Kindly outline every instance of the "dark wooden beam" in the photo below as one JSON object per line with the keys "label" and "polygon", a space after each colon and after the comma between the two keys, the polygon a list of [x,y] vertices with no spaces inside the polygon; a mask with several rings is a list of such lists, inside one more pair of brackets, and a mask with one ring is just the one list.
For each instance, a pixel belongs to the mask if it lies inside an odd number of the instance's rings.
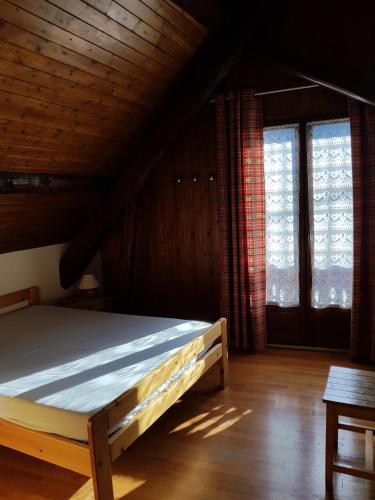
{"label": "dark wooden beam", "polygon": [[212,31],[221,30],[228,17],[228,11],[219,0],[172,0],[174,4],[181,8],[188,13],[200,23],[208,28]]}
{"label": "dark wooden beam", "polygon": [[305,80],[316,84],[352,99],[362,102],[371,106],[375,106],[375,89],[373,84],[368,84],[364,81],[360,81],[354,82],[349,80],[347,81],[338,81],[336,77],[332,75],[320,76],[313,76],[306,71],[292,68],[284,65],[276,64],[280,69]]}
{"label": "dark wooden beam", "polygon": [[41,194],[64,193],[74,193],[93,192],[102,193],[110,186],[111,179],[90,176],[68,175],[59,175],[26,173],[0,172],[0,194]]}
{"label": "dark wooden beam", "polygon": [[137,147],[124,166],[124,172],[106,199],[98,208],[60,261],[60,277],[61,285],[66,288],[72,285],[86,268],[124,207],[131,201],[134,196],[143,186],[150,173],[160,161],[177,136],[188,122],[190,118],[196,114],[207,101],[220,82],[240,59],[242,48],[242,41],[236,28],[228,29],[225,32],[213,35],[206,42],[185,72],[179,79],[148,125],[142,138],[137,141]]}

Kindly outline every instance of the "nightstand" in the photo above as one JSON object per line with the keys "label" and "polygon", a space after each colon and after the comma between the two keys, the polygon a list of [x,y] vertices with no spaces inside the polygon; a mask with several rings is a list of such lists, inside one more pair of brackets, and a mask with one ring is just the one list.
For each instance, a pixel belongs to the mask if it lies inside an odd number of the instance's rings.
{"label": "nightstand", "polygon": [[82,309],[99,311],[108,312],[112,312],[112,303],[111,299],[103,294],[99,293],[92,294],[76,292],[75,294],[65,297],[58,302],[58,305],[64,307]]}

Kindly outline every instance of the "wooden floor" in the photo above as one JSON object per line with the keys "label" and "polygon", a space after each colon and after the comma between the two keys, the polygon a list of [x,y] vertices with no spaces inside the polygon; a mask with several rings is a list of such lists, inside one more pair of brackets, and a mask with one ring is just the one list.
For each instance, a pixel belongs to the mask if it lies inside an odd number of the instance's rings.
{"label": "wooden floor", "polygon": [[[325,408],[321,398],[330,364],[352,366],[342,355],[272,349],[258,356],[236,356],[231,359],[231,385],[226,391],[215,390],[213,373],[170,410],[114,464],[114,486],[117,499],[155,500],[220,499],[304,500],[325,498],[324,487]],[[92,498],[90,481],[78,475],[0,447],[0,497],[8,500],[47,499],[81,499]],[[375,499],[375,483],[336,474],[335,485],[336,499],[360,500]],[[364,443],[359,437],[343,431],[339,438],[339,453],[362,460]]]}

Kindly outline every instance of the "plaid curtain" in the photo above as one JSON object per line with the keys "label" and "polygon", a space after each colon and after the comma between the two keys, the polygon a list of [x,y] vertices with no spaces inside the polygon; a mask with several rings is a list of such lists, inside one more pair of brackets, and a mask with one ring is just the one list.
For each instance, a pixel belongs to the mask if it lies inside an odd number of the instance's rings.
{"label": "plaid curtain", "polygon": [[219,96],[216,101],[217,146],[220,230],[222,249],[222,276],[223,280],[222,301],[222,314],[227,318],[230,344],[232,348],[255,352],[262,350],[266,344],[265,299],[266,284],[265,277],[265,210],[263,150],[262,101],[254,96],[252,91],[244,91],[224,96]]}
{"label": "plaid curtain", "polygon": [[352,141],[353,188],[354,242],[353,293],[351,343],[352,358],[356,359],[375,361],[375,108],[350,100],[349,105]]}

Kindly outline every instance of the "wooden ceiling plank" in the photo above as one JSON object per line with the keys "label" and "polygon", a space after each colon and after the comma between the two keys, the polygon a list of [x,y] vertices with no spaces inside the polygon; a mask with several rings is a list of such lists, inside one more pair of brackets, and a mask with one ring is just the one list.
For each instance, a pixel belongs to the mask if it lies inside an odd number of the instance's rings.
{"label": "wooden ceiling plank", "polygon": [[88,96],[89,92],[86,93],[86,88],[75,85],[52,75],[17,64],[5,60],[0,57],[0,77],[3,81],[2,86],[3,89],[9,88],[14,81],[15,87],[11,87],[15,93],[32,97],[50,102],[67,106],[73,109],[77,109],[98,116],[120,122],[123,118],[125,113],[138,117],[142,117],[145,113],[145,109],[131,103],[124,103],[123,107],[119,101],[117,108],[109,107],[101,101],[100,95],[96,94],[96,101],[88,97],[95,97],[95,91]]}
{"label": "wooden ceiling plank", "polygon": [[117,157],[120,148],[116,149],[103,149],[91,147],[82,148],[72,147],[68,149],[65,146],[65,149],[59,146],[55,149],[48,148],[44,148],[43,145],[36,145],[32,146],[23,144],[19,145],[17,141],[11,142],[0,139],[0,148],[4,157],[10,157],[14,156],[21,157],[25,159],[35,159],[43,157],[48,159],[52,159],[56,157],[56,155],[60,155],[69,153],[69,158],[81,160],[80,159],[88,160],[93,164],[95,161],[108,162],[115,170],[115,166],[119,164]]}
{"label": "wooden ceiling plank", "polygon": [[207,33],[206,29],[190,16],[188,14],[184,15],[182,9],[178,10],[175,5],[170,4],[164,0],[142,0],[144,3],[173,25],[177,27],[190,36],[194,40],[198,39]]}
{"label": "wooden ceiling plank", "polygon": [[[145,54],[127,43],[135,44],[133,32],[121,33],[122,40],[115,37],[100,29],[110,21],[115,25],[109,18],[79,0],[64,0],[63,9],[45,0],[6,0],[13,5],[22,10],[21,15],[29,14],[36,18],[36,22],[45,30],[51,25],[55,27],[52,34],[48,31],[46,35],[59,43],[80,53],[91,54],[92,58],[109,66],[113,67],[126,74],[132,75],[143,81],[149,81],[151,74],[162,82],[172,79],[181,64],[174,59],[167,65],[155,60],[150,54]],[[138,39],[139,48],[144,45],[143,39]],[[29,25],[31,21],[30,17],[26,16]],[[115,29],[113,25],[112,30],[115,34]],[[54,0],[57,5],[59,0]],[[117,25],[119,28],[126,29]]]}
{"label": "wooden ceiling plank", "polygon": [[42,87],[7,77],[1,75],[0,69],[0,92],[5,92],[19,97],[23,97],[33,99],[35,105],[42,103],[48,106],[49,111],[55,110],[60,113],[60,117],[75,120],[109,130],[113,130],[115,134],[121,133],[122,128],[130,125],[135,126],[140,123],[143,115],[132,115],[122,112],[117,114],[114,112],[112,117],[110,113],[105,116],[101,115],[99,106],[92,106],[90,111],[90,106],[74,99],[69,95],[65,95],[62,93],[56,93],[47,88]]}
{"label": "wooden ceiling plank", "polygon": [[[144,22],[142,18],[136,16],[130,11],[112,0],[107,0],[104,5],[103,0],[86,0],[90,5],[98,10],[113,21],[130,30],[172,57],[183,63],[187,61],[196,50],[190,46],[188,50],[182,48],[176,41],[175,32],[170,33],[169,38],[159,31],[155,30],[152,26]],[[155,12],[153,16],[158,16]]]}
{"label": "wooden ceiling plank", "polygon": [[[126,55],[126,59],[147,68],[151,72],[158,74],[161,69],[167,71],[171,70],[171,76],[180,69],[183,61],[177,59],[168,54],[152,43],[145,38],[140,36],[134,31],[136,28],[135,20],[129,20],[130,29],[114,21],[109,17],[87,3],[80,0],[46,0],[50,3],[61,8],[65,12],[69,14],[79,21],[74,23],[81,32],[85,29],[83,23],[103,32],[104,38],[99,41],[108,40],[109,44],[111,39],[120,42]],[[66,29],[71,29],[71,19]],[[24,0],[31,3],[34,0]]]}
{"label": "wooden ceiling plank", "polygon": [[[92,116],[79,111],[72,110],[68,108],[29,97],[21,96],[4,90],[0,90],[0,117],[5,118],[11,118],[13,108],[17,116],[25,117],[28,116],[34,116],[53,124],[57,128],[80,132],[85,134],[103,137],[109,137],[121,134],[121,130],[116,127],[110,128],[110,124],[108,119],[104,120],[97,119],[95,124]],[[125,130],[130,125],[139,123],[139,119],[137,120],[133,117],[129,117],[129,123],[124,120],[123,127]]]}
{"label": "wooden ceiling plank", "polygon": [[[14,25],[26,31],[45,39],[49,42],[53,42],[60,46],[70,50],[79,56],[85,58],[85,67],[93,66],[92,60],[105,66],[104,78],[109,68],[119,73],[122,78],[130,77],[147,85],[153,77],[155,87],[162,88],[165,84],[165,80],[145,70],[141,67],[117,56],[95,44],[90,42],[47,21],[15,5],[4,0],[0,0],[0,5],[1,17],[9,23]],[[34,2],[30,6],[35,8],[40,4]],[[94,35],[98,33],[95,29]]]}
{"label": "wooden ceiling plank", "polygon": [[[36,160],[51,162],[53,161],[60,162],[75,163],[81,165],[85,165],[92,162],[92,158],[84,158],[77,156],[65,151],[60,152],[32,149],[25,149],[16,145],[8,146],[0,146],[0,157],[4,159],[15,158],[13,159]],[[97,158],[98,162],[102,162],[102,158]],[[30,151],[32,151],[32,155],[30,155]]]}
{"label": "wooden ceiling plank", "polygon": [[55,148],[57,149],[38,147],[37,145],[33,146],[25,146],[16,142],[9,144],[3,143],[0,138],[0,155],[3,157],[15,157],[28,159],[63,160],[67,160],[72,161],[77,160],[78,163],[82,162],[103,161],[114,157],[115,151],[111,149],[103,150],[98,148],[89,150],[88,149],[84,150],[79,148]]}
{"label": "wooden ceiling plank", "polygon": [[15,106],[13,96],[9,103],[2,104],[4,101],[1,91],[0,94],[0,118],[7,120],[17,121],[27,123],[27,124],[48,127],[60,130],[65,130],[71,132],[83,134],[94,137],[104,137],[108,138],[112,137],[112,134],[104,129],[71,120],[63,119],[54,114],[49,114],[46,110],[31,108],[26,108],[22,104]]}
{"label": "wooden ceiling plank", "polygon": [[195,37],[196,38],[190,37],[176,26],[174,26],[145,4],[140,0],[116,0],[117,3],[130,12],[144,21],[155,29],[169,38],[180,47],[185,52],[189,54],[193,53],[196,49],[198,44],[202,42],[204,37],[202,32],[201,38]]}
{"label": "wooden ceiling plank", "polygon": [[[155,103],[155,96],[151,94],[142,94],[137,86],[137,90],[130,81],[124,86],[120,86],[116,83],[98,76],[56,59],[50,58],[51,54],[45,54],[41,47],[40,43],[45,41],[31,34],[26,42],[25,37],[26,33],[19,29],[10,25],[3,25],[0,29],[0,39],[2,42],[0,45],[0,55],[2,59],[19,64],[30,69],[44,72],[47,74],[61,79],[64,88],[71,86],[78,85],[82,90],[86,92],[88,97],[95,101],[98,99],[106,105],[113,108],[121,107],[123,101],[125,105],[128,103],[144,108],[151,108]],[[7,43],[6,39],[17,40],[21,45],[24,41],[27,48]]]}
{"label": "wooden ceiling plank", "polygon": [[0,130],[1,134],[6,134],[8,133],[15,134],[20,137],[24,135],[31,136],[38,136],[43,139],[59,141],[62,144],[71,144],[77,146],[96,144],[100,147],[115,147],[123,142],[123,136],[119,137],[101,137],[93,135],[84,134],[59,128],[56,126],[49,126],[45,123],[40,124],[30,123],[20,120],[14,120],[10,118],[2,118],[0,115]]}
{"label": "wooden ceiling plank", "polygon": [[5,147],[16,147],[20,150],[28,151],[29,156],[32,156],[34,151],[57,152],[61,153],[68,150],[70,154],[76,157],[82,156],[82,158],[108,158],[113,156],[120,148],[119,144],[115,147],[111,146],[104,147],[97,144],[96,142],[91,144],[79,144],[81,145],[72,144],[65,140],[61,134],[60,136],[61,140],[49,140],[38,137],[23,135],[21,136],[8,133],[4,133],[0,135],[0,148]]}
{"label": "wooden ceiling plank", "polygon": [[88,81],[100,89],[104,87],[108,87],[114,96],[122,98],[129,98],[132,92],[139,92],[139,99],[151,92],[158,92],[156,87],[151,89],[147,84],[121,73],[91,59],[44,38],[7,23],[0,24],[0,40],[4,40],[13,44],[21,48],[25,48],[32,52],[39,53],[53,60],[56,60],[79,70],[76,74],[83,82],[87,74]]}
{"label": "wooden ceiling plank", "polygon": [[122,176],[115,185],[106,200],[94,214],[60,261],[60,280],[64,289],[77,280],[81,272],[85,269],[121,210],[141,188],[150,173],[158,163],[183,127],[194,114],[201,108],[219,83],[239,60],[241,44],[238,34],[230,31],[220,34],[206,43],[190,66],[188,72],[181,78],[164,103],[159,115],[149,126],[145,135],[127,165]]}

